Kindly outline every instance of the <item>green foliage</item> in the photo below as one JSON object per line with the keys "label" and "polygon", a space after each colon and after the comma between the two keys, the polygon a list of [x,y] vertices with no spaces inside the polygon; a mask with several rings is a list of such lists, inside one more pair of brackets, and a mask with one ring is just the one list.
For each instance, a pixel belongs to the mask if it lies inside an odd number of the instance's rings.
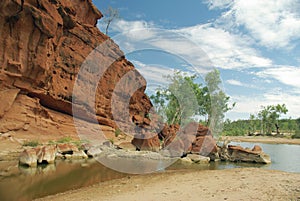
{"label": "green foliage", "polygon": [[175,71],[173,75],[166,78],[171,82],[166,88],[158,88],[155,95],[149,96],[156,109],[156,112],[169,124],[180,123],[184,125],[193,119],[197,115],[206,117],[208,121],[207,123],[214,123],[214,128],[218,122],[222,122],[224,115],[224,113],[231,109],[234,105],[231,108],[228,103],[229,99],[219,86],[221,82],[219,70],[215,70],[208,73],[205,78],[207,85],[203,87],[202,84],[196,82],[197,76],[195,75],[190,76],[179,71]]}
{"label": "green foliage", "polygon": [[[262,134],[260,128],[261,130],[261,120],[256,118],[251,118],[248,120],[241,120],[231,121],[227,119],[224,124],[223,131],[222,135],[233,136],[242,136],[248,134],[254,134],[254,133],[258,134]],[[295,133],[296,136],[294,138],[297,136],[297,132],[300,132],[300,131],[297,124],[295,119],[288,118],[290,119],[279,119],[278,122],[279,123],[281,132],[292,134]]]}
{"label": "green foliage", "polygon": [[114,143],[114,139],[111,138],[107,140],[110,141],[113,145]]}
{"label": "green foliage", "polygon": [[170,83],[167,88],[157,89],[156,94],[149,97],[152,101],[156,108],[156,112],[162,116],[163,120],[169,124],[182,123],[188,123],[191,119],[191,117],[197,114],[203,114],[203,110],[200,106],[198,108],[199,102],[203,102],[203,95],[202,91],[201,84],[195,83],[196,76],[189,76],[180,72],[181,71],[175,71],[173,75],[165,77],[170,81]]}
{"label": "green foliage", "polygon": [[300,130],[300,118],[298,118],[297,117],[296,122],[298,129],[296,130]]}
{"label": "green foliage", "polygon": [[205,77],[205,81],[207,86],[203,88],[204,92],[205,106],[204,104],[205,112],[208,117],[208,124],[210,124],[211,129],[216,129],[212,132],[214,133],[218,133],[221,131],[222,127],[222,123],[224,118],[224,114],[235,106],[234,102],[230,107],[229,103],[230,97],[225,94],[225,93],[220,86],[221,84],[220,72],[219,71],[215,69],[207,74]]}
{"label": "green foliage", "polygon": [[66,143],[67,144],[72,144],[76,145],[80,150],[82,146],[82,145],[86,143],[90,143],[86,140],[73,140],[71,137],[67,136],[69,137],[65,137],[58,139],[60,140],[55,141],[51,140],[47,143],[50,145],[54,145]]}
{"label": "green foliage", "polygon": [[262,134],[271,134],[275,126],[276,132],[278,135],[279,133],[279,124],[278,120],[281,114],[285,114],[289,111],[288,110],[285,105],[285,104],[280,105],[280,104],[276,105],[273,105],[263,106],[261,111],[258,113],[258,117],[261,121],[261,130]]}
{"label": "green foliage", "polygon": [[231,122],[228,118],[224,123],[223,130],[222,134],[228,136],[242,136],[246,135],[249,129],[249,120],[239,120]]}
{"label": "green foliage", "polygon": [[300,130],[296,130],[295,134],[293,136],[292,134],[292,139],[300,139]]}
{"label": "green foliage", "polygon": [[33,140],[31,141],[25,141],[23,144],[23,146],[36,147],[41,144],[37,141]]}
{"label": "green foliage", "polygon": [[69,143],[73,141],[73,139],[72,138],[68,136],[69,137],[65,137],[58,139],[60,140],[55,141],[58,143]]}
{"label": "green foliage", "polygon": [[115,137],[118,137],[122,132],[119,128],[115,130]]}

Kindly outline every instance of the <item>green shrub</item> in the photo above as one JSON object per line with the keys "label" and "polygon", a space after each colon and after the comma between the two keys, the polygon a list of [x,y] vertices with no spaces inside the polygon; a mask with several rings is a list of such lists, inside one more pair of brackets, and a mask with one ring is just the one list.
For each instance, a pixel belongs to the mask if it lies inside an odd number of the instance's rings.
{"label": "green shrub", "polygon": [[300,139],[300,130],[297,130],[293,136],[292,134],[292,139]]}
{"label": "green shrub", "polygon": [[120,129],[119,128],[115,130],[115,137],[117,137],[122,133]]}
{"label": "green shrub", "polygon": [[110,141],[113,145],[114,143],[114,139],[110,138],[112,139],[108,139],[108,141]]}
{"label": "green shrub", "polygon": [[41,144],[37,141],[33,140],[31,141],[26,141],[23,143],[23,147],[24,146],[36,147]]}

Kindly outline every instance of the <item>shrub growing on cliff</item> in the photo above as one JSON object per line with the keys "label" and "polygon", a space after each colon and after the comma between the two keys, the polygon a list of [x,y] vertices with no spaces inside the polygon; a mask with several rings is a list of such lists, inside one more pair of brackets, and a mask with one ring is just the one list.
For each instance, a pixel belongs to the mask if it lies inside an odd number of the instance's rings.
{"label": "shrub growing on cliff", "polygon": [[25,141],[23,144],[23,146],[36,147],[41,144],[37,141],[33,140],[31,141]]}
{"label": "shrub growing on cliff", "polygon": [[122,132],[119,128],[115,130],[115,137],[118,137],[121,133],[122,135]]}
{"label": "shrub growing on cliff", "polygon": [[71,137],[64,137],[58,140],[57,139],[57,143],[69,143],[73,141]]}

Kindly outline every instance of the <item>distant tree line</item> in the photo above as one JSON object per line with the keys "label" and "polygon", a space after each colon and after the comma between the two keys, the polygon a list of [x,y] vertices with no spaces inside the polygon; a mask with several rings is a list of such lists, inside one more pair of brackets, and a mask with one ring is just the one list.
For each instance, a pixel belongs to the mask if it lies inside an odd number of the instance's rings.
{"label": "distant tree line", "polygon": [[280,114],[286,114],[288,110],[287,110],[285,104],[279,105],[273,105],[265,106],[259,111],[257,115],[251,114],[250,115],[249,119],[245,120],[241,120],[231,121],[228,119],[225,121],[223,129],[223,135],[233,136],[248,135],[275,135],[279,136],[284,134],[292,137],[293,138],[300,138],[300,118],[296,119],[289,118],[287,119],[280,119]]}

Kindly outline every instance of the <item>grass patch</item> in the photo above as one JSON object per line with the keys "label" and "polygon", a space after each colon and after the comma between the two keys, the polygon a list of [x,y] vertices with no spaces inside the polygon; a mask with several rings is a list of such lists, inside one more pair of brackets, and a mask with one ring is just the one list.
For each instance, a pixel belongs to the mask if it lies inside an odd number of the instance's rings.
{"label": "grass patch", "polygon": [[25,141],[23,144],[23,146],[36,147],[41,144],[37,141],[33,140],[31,141]]}
{"label": "grass patch", "polygon": [[64,137],[56,141],[58,143],[70,143],[74,140],[70,137]]}
{"label": "grass patch", "polygon": [[62,138],[61,138],[55,141],[52,140],[48,141],[48,145],[66,144],[73,144],[77,147],[78,147],[79,150],[82,149],[82,145],[85,144],[89,143],[89,141],[87,140],[74,140],[70,137],[64,137]]}

